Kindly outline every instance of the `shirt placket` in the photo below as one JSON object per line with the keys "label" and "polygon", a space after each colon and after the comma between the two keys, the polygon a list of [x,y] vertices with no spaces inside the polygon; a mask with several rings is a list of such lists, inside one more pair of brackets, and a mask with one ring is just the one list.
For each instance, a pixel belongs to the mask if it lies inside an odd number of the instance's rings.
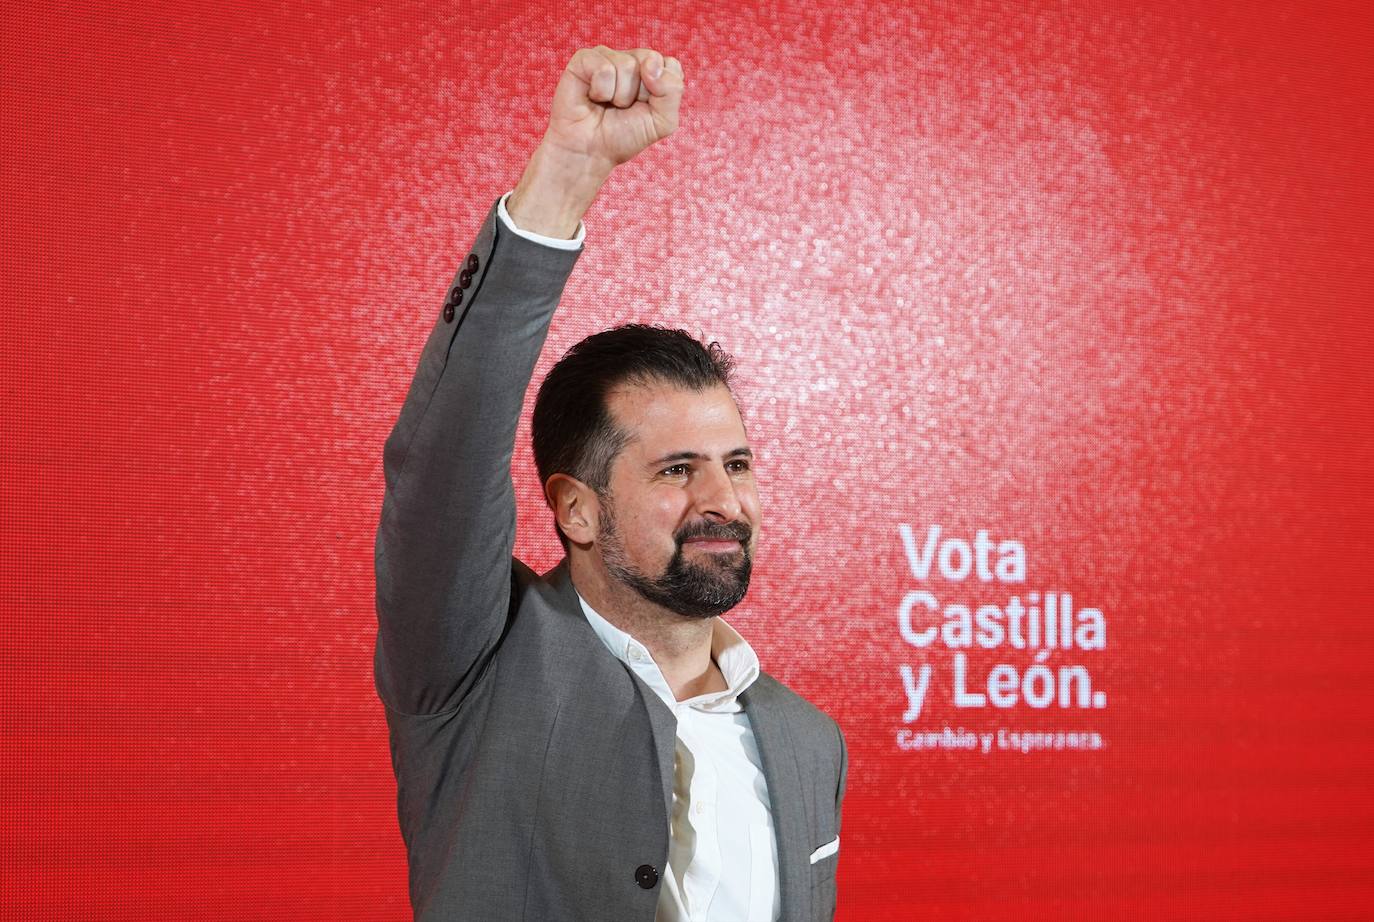
{"label": "shirt placket", "polygon": [[703,743],[693,723],[702,718],[689,707],[680,707],[678,711],[679,735],[693,756],[694,769],[690,782],[690,822],[696,831],[696,847],[684,878],[689,913],[693,922],[705,922],[711,902],[720,883],[721,867],[718,802],[719,770],[711,752]]}

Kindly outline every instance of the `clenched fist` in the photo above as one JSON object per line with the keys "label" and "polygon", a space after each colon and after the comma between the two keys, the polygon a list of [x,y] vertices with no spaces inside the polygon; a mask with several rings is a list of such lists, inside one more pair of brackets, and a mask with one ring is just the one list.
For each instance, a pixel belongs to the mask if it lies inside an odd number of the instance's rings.
{"label": "clenched fist", "polygon": [[578,51],[566,67],[555,90],[547,131],[506,207],[518,227],[553,236],[572,237],[581,217],[612,170],[675,131],[684,84],[681,63],[649,48],[621,52],[600,46]]}
{"label": "clenched fist", "polygon": [[645,48],[624,52],[600,47],[578,51],[566,67],[555,92],[545,141],[562,150],[602,161],[609,169],[629,160],[651,144],[671,134],[677,128],[678,112],[684,85],[681,65],[676,59]]}

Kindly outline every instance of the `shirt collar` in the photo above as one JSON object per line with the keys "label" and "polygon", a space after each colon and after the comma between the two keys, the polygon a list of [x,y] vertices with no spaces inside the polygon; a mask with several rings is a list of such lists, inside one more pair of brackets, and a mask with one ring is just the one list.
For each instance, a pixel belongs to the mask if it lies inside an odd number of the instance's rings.
{"label": "shirt collar", "polygon": [[650,686],[670,708],[690,707],[708,712],[737,712],[743,710],[737,698],[760,676],[759,658],[749,643],[732,627],[721,618],[714,618],[711,643],[711,654],[727,684],[727,689],[677,701],[651,654],[643,644],[608,621],[593,609],[579,593],[578,598],[585,616],[598,637],[610,652]]}

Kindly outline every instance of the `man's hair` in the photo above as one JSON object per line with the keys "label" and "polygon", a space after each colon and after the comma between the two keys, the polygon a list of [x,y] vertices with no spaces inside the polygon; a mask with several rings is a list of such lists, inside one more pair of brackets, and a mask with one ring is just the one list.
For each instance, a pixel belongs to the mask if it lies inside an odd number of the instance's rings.
{"label": "man's hair", "polygon": [[532,439],[536,465],[541,484],[556,472],[568,474],[603,494],[608,486],[612,463],[630,436],[612,420],[606,397],[615,389],[627,385],[666,384],[697,392],[721,385],[729,389],[735,360],[717,343],[704,344],[683,330],[630,323],[589,336],[572,347],[549,372],[539,388],[532,417]]}

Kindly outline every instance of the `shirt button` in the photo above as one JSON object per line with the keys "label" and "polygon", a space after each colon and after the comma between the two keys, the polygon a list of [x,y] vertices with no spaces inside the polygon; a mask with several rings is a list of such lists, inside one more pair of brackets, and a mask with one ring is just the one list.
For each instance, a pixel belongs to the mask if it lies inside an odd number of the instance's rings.
{"label": "shirt button", "polygon": [[651,865],[643,864],[636,869],[635,874],[635,880],[642,889],[652,889],[658,881],[659,877],[658,870]]}

